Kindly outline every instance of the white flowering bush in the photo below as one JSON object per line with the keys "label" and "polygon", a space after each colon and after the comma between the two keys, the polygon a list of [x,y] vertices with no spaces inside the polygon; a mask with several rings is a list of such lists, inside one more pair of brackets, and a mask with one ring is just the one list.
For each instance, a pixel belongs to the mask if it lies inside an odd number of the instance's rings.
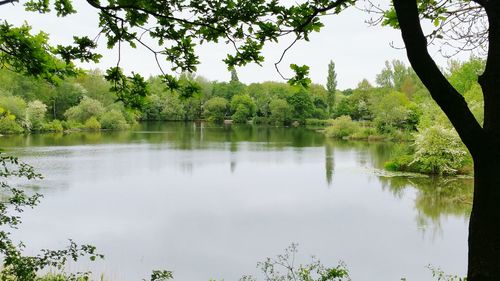
{"label": "white flowering bush", "polygon": [[467,159],[468,153],[455,130],[446,128],[440,125],[436,125],[424,129],[417,133],[415,139],[415,152],[414,159],[409,165],[418,165],[420,170],[430,174],[449,175],[456,174]]}

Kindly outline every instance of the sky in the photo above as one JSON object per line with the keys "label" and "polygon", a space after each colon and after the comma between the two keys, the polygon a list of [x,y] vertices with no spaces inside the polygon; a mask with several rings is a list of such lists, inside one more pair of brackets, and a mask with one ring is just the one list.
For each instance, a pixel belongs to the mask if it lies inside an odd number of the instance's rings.
{"label": "sky", "polygon": [[[280,69],[285,76],[293,76],[289,66],[292,62],[299,65],[307,64],[310,68],[310,75],[313,82],[324,85],[326,82],[328,62],[334,60],[337,74],[338,89],[355,88],[362,79],[367,79],[374,84],[376,75],[383,69],[386,60],[398,59],[408,63],[404,49],[391,47],[391,45],[399,47],[403,46],[399,30],[395,30],[389,27],[371,26],[365,22],[373,15],[352,7],[337,15],[326,16],[321,20],[325,25],[321,32],[312,34],[310,42],[301,41],[290,50],[280,65]],[[15,26],[26,22],[31,25],[36,32],[41,30],[50,34],[51,44],[72,44],[72,35],[95,37],[98,33],[96,11],[82,0],[75,0],[75,6],[79,13],[63,18],[57,18],[54,14],[44,15],[26,12],[20,4],[0,6],[0,20],[6,20]],[[266,59],[262,66],[252,64],[236,69],[241,82],[246,83],[269,81],[284,81],[274,68],[274,64],[291,41],[286,38],[278,44],[269,44],[264,49],[263,54]],[[222,61],[231,50],[230,46],[220,43],[199,46],[197,50],[201,63],[198,67],[197,75],[201,75],[209,80],[228,81],[230,77],[227,67]],[[147,77],[151,75],[157,75],[161,73],[157,66],[153,55],[148,51],[140,47],[136,49],[122,47],[120,66],[128,72],[134,71]],[[98,52],[104,55],[99,64],[77,64],[88,69],[98,68],[103,70],[116,65],[118,54],[117,50],[107,50],[104,37],[99,42]],[[439,65],[446,66],[448,60],[440,56],[436,49],[430,48],[431,54]],[[164,63],[165,69],[169,69],[169,63]]]}

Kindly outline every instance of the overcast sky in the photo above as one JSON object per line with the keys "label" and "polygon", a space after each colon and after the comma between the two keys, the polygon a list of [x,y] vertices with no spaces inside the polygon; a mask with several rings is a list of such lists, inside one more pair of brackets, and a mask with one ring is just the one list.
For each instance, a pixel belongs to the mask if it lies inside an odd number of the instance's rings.
{"label": "overcast sky", "polygon": [[[399,31],[388,27],[370,26],[364,22],[371,16],[366,13],[354,8],[350,8],[339,15],[328,16],[323,18],[325,26],[320,33],[312,34],[310,42],[300,42],[288,53],[281,65],[282,73],[291,75],[289,68],[289,63],[306,64],[311,67],[311,77],[314,83],[324,84],[326,80],[328,63],[331,59],[335,62],[339,89],[354,88],[364,77],[374,84],[376,74],[383,68],[386,60],[399,59],[407,62],[404,50],[391,48],[391,42],[398,46],[402,46]],[[26,21],[36,30],[42,30],[49,33],[53,44],[71,44],[73,35],[94,37],[98,32],[96,11],[80,0],[75,0],[78,14],[59,19],[53,15],[41,15],[25,12],[22,5],[5,5],[0,8],[0,13],[2,20],[6,20],[15,25],[19,25]],[[222,61],[231,50],[229,46],[223,44],[199,46],[198,51],[201,63],[198,68],[197,74],[212,80],[225,81],[229,80],[230,76],[225,65]],[[237,68],[240,80],[245,83],[259,82],[272,80],[277,81],[283,81],[274,68],[274,62],[278,60],[283,50],[290,41],[285,40],[279,44],[268,45],[264,50],[265,62],[262,67],[253,64],[245,67]],[[144,49],[123,48],[121,65],[125,70],[138,72],[146,76],[159,74],[153,55]],[[104,38],[99,41],[100,45],[98,51],[105,56],[98,65],[92,64],[80,65],[86,68],[97,68],[104,69],[116,65],[117,57],[117,50],[106,50]],[[446,66],[446,59],[431,51],[438,64]],[[165,69],[169,69],[169,64],[165,63]]]}

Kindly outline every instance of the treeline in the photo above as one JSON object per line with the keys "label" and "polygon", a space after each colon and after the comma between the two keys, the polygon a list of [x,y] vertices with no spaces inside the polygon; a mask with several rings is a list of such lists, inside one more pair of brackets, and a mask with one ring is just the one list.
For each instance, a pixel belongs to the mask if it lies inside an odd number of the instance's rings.
{"label": "treeline", "polygon": [[116,95],[110,91],[110,85],[103,77],[102,73],[98,71],[91,71],[83,72],[75,78],[69,78],[56,85],[50,84],[45,81],[23,76],[4,69],[0,71],[0,133],[7,134],[30,132],[60,132],[66,130],[124,129],[135,122],[136,118],[135,114],[116,101]]}
{"label": "treeline", "polygon": [[247,86],[238,80],[236,73],[233,69],[230,82],[212,82],[201,77],[197,77],[187,74],[183,74],[179,77],[177,89],[173,90],[166,89],[165,82],[161,77],[149,78],[150,94],[147,98],[140,119],[145,120],[158,120],[179,121],[198,120],[202,119],[213,122],[222,122],[226,119],[236,123],[242,123],[253,122],[257,124],[271,124],[276,125],[291,124],[292,122],[303,123],[309,118],[327,119],[330,115],[331,104],[328,103],[328,93],[324,86],[313,84],[307,88],[275,82],[254,83]]}
{"label": "treeline", "polygon": [[[212,122],[231,120],[235,123],[246,123],[278,125],[301,124],[325,126],[326,136],[347,139],[414,141],[414,145],[401,152],[387,165],[388,169],[441,174],[468,173],[471,169],[470,156],[446,117],[433,100],[413,70],[400,61],[396,60],[385,64],[373,85],[364,78],[355,89],[338,90],[334,62],[329,63],[326,86],[312,84],[307,87],[290,85],[286,83],[273,82],[253,83],[248,85],[241,83],[235,70],[231,70],[229,82],[209,81],[203,77],[185,73],[176,78],[165,76],[150,77],[147,83],[148,94],[144,97],[127,97],[140,107],[133,109],[126,106],[118,98],[100,71],[86,71],[73,78],[69,78],[56,85],[20,75],[7,70],[0,70],[0,133],[45,132],[56,132],[70,130],[126,129],[140,120],[171,121],[205,120]],[[477,82],[477,76],[484,68],[484,61],[472,57],[468,62],[451,61],[444,72],[449,80],[464,97],[479,122],[483,122],[483,103],[481,89]]]}
{"label": "treeline", "polygon": [[[469,153],[462,143],[453,127],[444,114],[434,101],[413,70],[400,61],[386,62],[385,68],[376,76],[376,85],[372,85],[366,80],[361,81],[356,89],[343,91],[337,97],[337,101],[332,110],[334,119],[328,121],[329,125],[324,132],[329,136],[346,139],[385,139],[411,141],[412,144],[394,154],[392,161],[387,163],[386,168],[392,170],[427,173],[432,174],[447,174],[472,173],[472,161]],[[483,98],[481,89],[477,82],[477,77],[484,69],[485,65],[484,61],[476,58],[472,58],[466,62],[450,61],[447,69],[443,70],[451,84],[462,94],[479,123],[483,124]]]}
{"label": "treeline", "polygon": [[259,124],[285,125],[294,123],[303,124],[307,118],[326,119],[331,116],[332,104],[329,100],[329,94],[323,86],[314,84],[307,88],[276,82],[268,82],[245,85],[238,80],[236,71],[232,71],[230,82],[209,81],[202,77],[184,73],[174,82],[178,85],[173,89],[168,88],[169,82],[160,76],[152,77],[148,80],[148,95],[140,100],[141,108],[132,110],[126,107],[110,89],[111,85],[104,79],[104,74],[98,71],[83,72],[75,78],[68,78],[57,85],[16,74],[7,70],[0,70],[0,133],[47,132],[74,130],[125,129],[139,120],[176,121],[206,120],[213,122],[222,122],[229,119],[236,123],[253,122]]}

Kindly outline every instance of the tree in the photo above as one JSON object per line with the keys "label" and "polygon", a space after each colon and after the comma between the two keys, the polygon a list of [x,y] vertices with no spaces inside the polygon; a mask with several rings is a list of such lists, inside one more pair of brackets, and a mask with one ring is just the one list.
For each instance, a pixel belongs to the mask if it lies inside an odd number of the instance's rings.
{"label": "tree", "polygon": [[334,106],[335,102],[335,95],[337,87],[337,75],[335,71],[335,63],[331,60],[328,66],[328,71],[327,82],[326,86],[328,93],[328,104],[330,111],[333,106]]}
{"label": "tree", "polygon": [[[500,179],[497,175],[500,167],[500,97],[497,84],[500,79],[500,2],[487,0],[435,0],[392,0],[394,6],[383,12],[382,23],[400,29],[409,60],[414,71],[451,122],[474,159],[475,183],[474,199],[470,223],[468,269],[468,281],[500,280],[500,204]],[[172,70],[194,72],[199,61],[195,53],[195,45],[223,40],[235,47],[235,51],[224,60],[229,67],[241,66],[250,62],[261,63],[264,59],[261,52],[265,42],[276,41],[282,36],[293,34],[299,40],[309,40],[311,32],[319,31],[323,25],[320,20],[323,14],[337,14],[354,4],[356,0],[317,0],[282,6],[279,1],[219,1],[211,0],[199,1],[171,0],[166,6],[165,1],[108,1],[86,0],[99,14],[99,26],[106,38],[108,47],[118,47],[124,42],[132,46],[143,45],[151,49],[155,57],[163,56],[173,64]],[[21,73],[51,80],[74,72],[73,60],[98,60],[91,50],[96,44],[87,37],[75,38],[75,45],[50,47],[46,34],[32,35],[29,26],[14,27],[4,22],[0,27],[0,56],[3,66],[7,66]],[[427,48],[429,41],[434,42],[445,40],[443,46],[460,45],[459,50],[482,48],[487,52],[485,71],[477,78],[484,96],[484,122],[482,127],[472,113],[463,97],[448,81],[430,55]],[[115,66],[107,77],[115,86],[115,91],[141,97],[146,92],[143,81],[136,76],[126,77]],[[50,12],[50,0],[30,0],[25,3],[28,10],[44,13]],[[55,0],[53,6],[59,16],[64,16],[75,12],[71,0]],[[307,83],[307,66],[292,65],[296,75],[291,81],[301,84]],[[144,33],[164,48],[158,51],[146,45],[143,40]],[[421,20],[429,20],[437,27],[426,36],[422,29]],[[18,2],[17,0],[4,0],[0,5]],[[131,100],[125,94],[124,101]]]}
{"label": "tree", "polygon": [[230,69],[231,73],[231,78],[230,83],[238,83],[240,82],[239,79],[236,69],[234,67]]}
{"label": "tree", "polygon": [[223,122],[227,112],[228,107],[228,103],[226,99],[219,97],[214,97],[206,102],[204,105],[204,115],[207,119],[209,121],[221,123],[219,122]]}

